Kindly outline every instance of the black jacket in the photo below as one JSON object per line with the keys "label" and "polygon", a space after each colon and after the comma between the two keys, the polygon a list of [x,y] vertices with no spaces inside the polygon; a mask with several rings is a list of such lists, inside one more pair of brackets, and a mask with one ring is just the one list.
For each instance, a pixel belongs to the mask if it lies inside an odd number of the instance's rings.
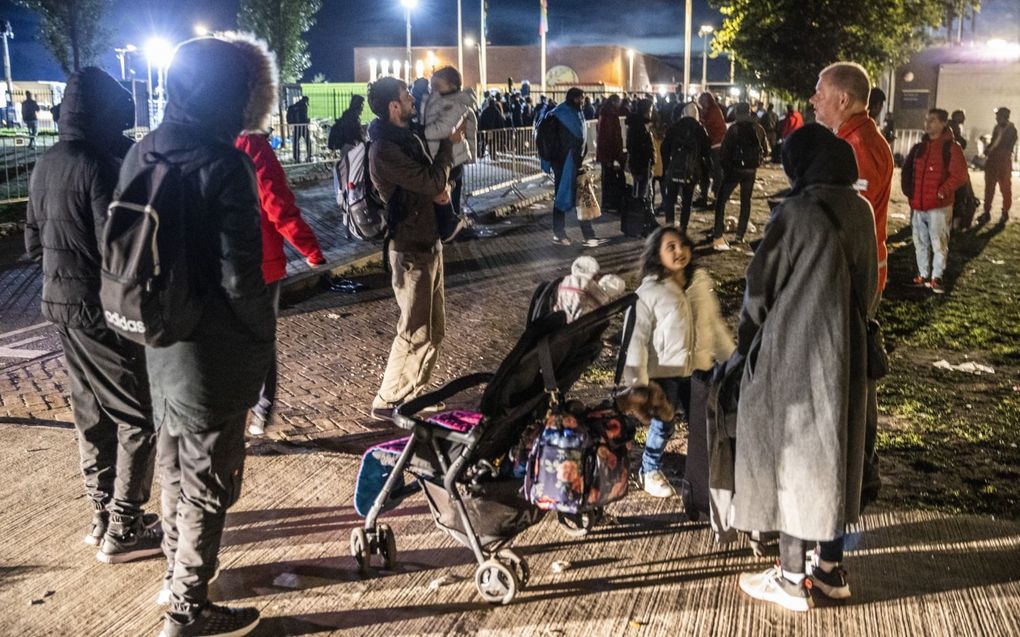
{"label": "black jacket", "polygon": [[667,173],[672,156],[676,149],[682,145],[689,144],[693,146],[695,154],[701,157],[700,172],[693,177],[699,178],[711,164],[711,144],[706,130],[699,120],[692,117],[681,117],[668,128],[661,146],[661,155],[663,163],[663,173]]}
{"label": "black jacket", "polygon": [[271,61],[255,45],[204,38],[179,46],[168,76],[169,101],[165,118],[159,127],[134,146],[123,162],[118,188],[126,187],[145,167],[149,151],[165,156],[181,171],[185,197],[189,199],[194,242],[188,246],[196,288],[203,301],[202,317],[190,337],[164,348],[146,347],[155,423],[166,421],[173,432],[206,430],[239,415],[255,404],[272,356],[275,336],[275,310],[263,278],[260,206],[252,161],[232,144],[242,129],[254,130],[275,105]]}
{"label": "black jacket", "polygon": [[653,139],[647,125],[650,121],[639,113],[630,113],[626,118],[627,133],[626,146],[628,157],[628,167],[633,175],[643,175],[650,172],[654,159]]}
{"label": "black jacket", "polygon": [[37,163],[31,175],[25,239],[26,248],[30,257],[43,263],[42,315],[48,320],[71,329],[95,328],[104,325],[99,299],[100,275],[99,243],[121,161],[132,143],[121,133],[132,125],[134,107],[130,94],[109,75],[97,68],[89,67],[71,75],[64,95],[59,140]]}
{"label": "black jacket", "polygon": [[360,121],[360,116],[358,112],[348,109],[336,121],[330,130],[327,145],[330,150],[340,150],[344,145],[365,141],[365,133]]}

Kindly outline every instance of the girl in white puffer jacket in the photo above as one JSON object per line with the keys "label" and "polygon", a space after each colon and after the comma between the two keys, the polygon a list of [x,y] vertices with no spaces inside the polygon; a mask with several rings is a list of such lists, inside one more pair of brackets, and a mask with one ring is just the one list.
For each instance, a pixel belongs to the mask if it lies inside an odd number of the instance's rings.
{"label": "girl in white puffer jacket", "polygon": [[[625,379],[629,385],[647,385],[651,379],[660,385],[675,408],[681,407],[687,415],[690,407],[691,377],[693,371],[710,369],[716,361],[726,360],[734,350],[734,342],[723,320],[710,276],[703,270],[695,268],[693,262],[693,241],[675,227],[659,227],[647,238],[641,259],[641,284],[637,291],[638,299],[635,310],[635,324],[627,355]],[[642,460],[641,478],[644,489],[656,497],[668,497],[676,493],[661,470],[661,457],[674,429],[673,423],[652,419]]]}

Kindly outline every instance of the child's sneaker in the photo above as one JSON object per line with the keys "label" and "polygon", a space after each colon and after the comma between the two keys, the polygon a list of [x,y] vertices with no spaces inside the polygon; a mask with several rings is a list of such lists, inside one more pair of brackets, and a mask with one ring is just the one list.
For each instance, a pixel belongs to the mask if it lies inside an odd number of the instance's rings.
{"label": "child's sneaker", "polygon": [[775,566],[761,573],[744,573],[739,576],[739,587],[747,594],[756,599],[773,603],[795,612],[806,612],[813,606],[809,591],[803,582],[799,584],[790,581],[783,577],[780,566]]}
{"label": "child's sneaker", "polygon": [[812,588],[817,589],[830,599],[843,600],[851,597],[846,570],[838,563],[831,571],[827,572],[821,567],[817,551],[810,551],[806,566],[806,572],[812,583]]}

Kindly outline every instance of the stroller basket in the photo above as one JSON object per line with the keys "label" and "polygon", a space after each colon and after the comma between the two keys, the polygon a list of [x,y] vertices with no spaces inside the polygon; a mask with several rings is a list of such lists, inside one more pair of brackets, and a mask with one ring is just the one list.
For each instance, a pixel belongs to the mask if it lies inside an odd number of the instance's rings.
{"label": "stroller basket", "polygon": [[[466,488],[462,498],[482,547],[490,550],[510,541],[521,532],[540,521],[545,512],[531,504],[520,494],[521,480],[506,479],[482,483]],[[420,480],[424,494],[438,526],[465,546],[470,544],[458,512],[449,494],[442,486],[427,480]]]}

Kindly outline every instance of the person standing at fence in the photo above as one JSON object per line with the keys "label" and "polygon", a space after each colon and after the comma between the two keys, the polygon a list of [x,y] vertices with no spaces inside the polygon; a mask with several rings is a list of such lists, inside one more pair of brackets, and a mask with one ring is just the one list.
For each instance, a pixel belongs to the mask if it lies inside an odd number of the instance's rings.
{"label": "person standing at fence", "polygon": [[306,159],[311,159],[311,153],[310,122],[308,110],[309,100],[309,96],[303,96],[288,108],[286,114],[287,123],[291,130],[291,135],[293,147],[293,159],[295,163],[300,162],[300,143],[303,138],[306,148]]}
{"label": "person standing at fence", "polygon": [[979,219],[979,223],[989,222],[996,185],[998,184],[1002,198],[1002,205],[1000,223],[1005,223],[1008,219],[1012,203],[1011,177],[1013,157],[1018,137],[1017,129],[1009,119],[1011,112],[1009,108],[1001,107],[996,110],[996,125],[993,130],[992,141],[985,150],[985,197],[983,214]]}
{"label": "person standing at fence", "polygon": [[625,181],[623,170],[626,155],[624,149],[620,119],[620,95],[612,94],[600,109],[597,128],[596,158],[602,169],[602,211],[619,212],[625,187]]}
{"label": "person standing at fence", "polygon": [[400,313],[381,385],[372,403],[370,414],[376,420],[392,421],[395,408],[424,391],[431,377],[445,333],[445,302],[443,257],[434,205],[435,198],[446,193],[454,159],[453,146],[463,141],[463,127],[452,131],[440,142],[433,157],[428,153],[426,142],[411,130],[411,122],[414,112],[413,99],[404,82],[392,77],[383,77],[369,86],[368,105],[377,118],[370,125],[369,167],[372,181],[386,205],[392,248],[388,253],[394,294]]}
{"label": "person standing at fence", "polygon": [[[262,254],[262,267],[263,277],[272,297],[274,312],[278,312],[281,282],[286,275],[287,260],[284,251],[284,238],[305,257],[308,266],[315,267],[324,264],[325,258],[315,234],[301,216],[284,171],[264,131],[245,131],[235,139],[235,146],[253,161],[261,208]],[[252,408],[248,433],[262,435],[271,422],[276,400],[277,386],[277,356],[274,348],[273,358],[257,404]]]}
{"label": "person standing at fence", "polygon": [[112,77],[96,67],[87,67],[70,75],[64,96],[64,115],[58,143],[45,153],[32,171],[25,232],[26,249],[31,258],[43,261],[42,316],[57,325],[70,379],[71,399],[85,489],[93,511],[90,527],[84,539],[86,544],[100,547],[96,558],[110,564],[159,555],[162,536],[156,516],[143,516],[143,507],[149,499],[154,466],[156,437],[153,423],[144,347],[122,338],[106,325],[100,303],[100,261],[99,244],[121,161],[132,144],[121,132],[132,125],[134,104],[129,93]]}
{"label": "person standing at fence", "polygon": [[462,88],[462,76],[454,66],[444,66],[434,72],[431,79],[432,90],[424,105],[424,137],[428,141],[430,153],[434,156],[438,153],[441,142],[448,139],[451,133],[463,120],[464,128],[463,140],[453,146],[453,166],[449,179],[453,185],[450,197],[457,217],[463,217],[461,208],[465,165],[474,163],[477,152],[477,122],[474,110],[476,103],[473,91]]}
{"label": "person standing at fence", "polygon": [[352,145],[366,140],[365,130],[361,123],[361,117],[364,107],[365,98],[360,95],[353,95],[349,106],[336,121],[330,129],[327,145],[330,150],[338,151],[346,145]]}
{"label": "person standing at fence", "polygon": [[40,109],[37,102],[34,100],[30,91],[26,91],[24,100],[21,106],[21,113],[23,121],[28,130],[29,138],[28,148],[34,148],[36,139],[38,132],[38,113]]}
{"label": "person standing at fence", "polygon": [[136,145],[124,160],[118,189],[137,184],[160,156],[178,171],[179,190],[193,203],[195,225],[186,251],[195,277],[192,294],[201,299],[201,314],[193,331],[184,339],[164,347],[145,347],[158,432],[158,463],[160,469],[167,569],[162,582],[170,600],[161,633],[166,637],[193,635],[245,635],[260,621],[257,608],[229,608],[209,602],[209,583],[216,570],[227,511],[241,496],[245,456],[245,421],[248,410],[257,403],[274,351],[276,320],[272,300],[262,274],[262,239],[259,226],[260,206],[252,161],[232,144],[242,130],[264,129],[277,100],[275,63],[264,45],[241,34],[193,39],[178,46],[167,74],[168,101],[164,121]]}
{"label": "person standing at fence", "polygon": [[[583,103],[584,93],[582,89],[575,87],[569,89],[563,102],[551,110],[545,117],[555,117],[558,121],[559,141],[557,145],[560,156],[550,159],[554,175],[553,242],[560,245],[571,245],[571,240],[566,236],[565,219],[567,212],[576,217],[576,204],[578,185],[578,176],[586,150],[586,127],[581,108]],[[607,240],[597,238],[591,220],[577,220],[584,238],[583,245],[587,247],[596,247],[603,244]]]}

